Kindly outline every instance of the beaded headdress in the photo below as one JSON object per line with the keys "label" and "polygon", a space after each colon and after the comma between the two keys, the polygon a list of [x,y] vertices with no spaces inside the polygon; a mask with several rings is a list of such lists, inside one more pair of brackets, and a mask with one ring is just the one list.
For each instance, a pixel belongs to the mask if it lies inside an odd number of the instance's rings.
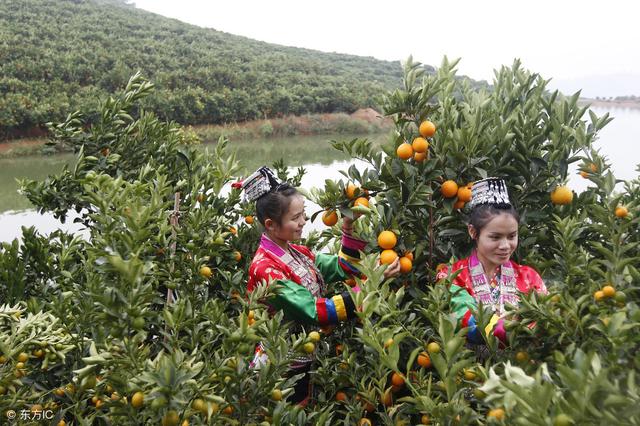
{"label": "beaded headdress", "polygon": [[262,166],[255,172],[242,182],[241,186],[244,191],[244,199],[247,201],[255,201],[264,195],[277,188],[280,183],[271,169],[265,166]]}
{"label": "beaded headdress", "polygon": [[473,184],[472,191],[472,198],[469,205],[472,208],[484,204],[488,204],[502,206],[511,206],[511,204],[505,181],[502,179],[494,177],[490,177],[476,182]]}

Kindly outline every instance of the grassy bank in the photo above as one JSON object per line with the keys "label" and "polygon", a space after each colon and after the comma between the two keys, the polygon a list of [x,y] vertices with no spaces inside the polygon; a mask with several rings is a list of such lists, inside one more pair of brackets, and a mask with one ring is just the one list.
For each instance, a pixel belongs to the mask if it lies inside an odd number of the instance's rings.
{"label": "grassy bank", "polygon": [[[363,109],[350,114],[339,113],[329,114],[315,114],[300,116],[289,116],[275,119],[259,120],[223,125],[205,125],[189,127],[203,142],[210,142],[217,141],[220,136],[225,136],[232,141],[247,141],[255,139],[282,138],[300,135],[347,134],[373,134],[385,132],[391,129],[392,125],[390,120],[380,118],[380,114],[371,109]],[[45,145],[47,138],[31,138],[27,139],[18,139],[0,143],[0,158],[7,158],[31,155],[41,155],[50,154],[55,152],[52,148]]]}
{"label": "grassy bank", "polygon": [[315,114],[300,116],[289,116],[281,118],[254,121],[224,125],[208,125],[192,127],[197,135],[204,141],[215,141],[221,136],[225,136],[232,141],[242,141],[254,139],[262,139],[274,137],[286,137],[300,135],[345,134],[369,134],[385,132],[391,129],[392,122],[380,118],[378,113],[371,109],[363,109],[351,114],[338,113],[330,114]]}

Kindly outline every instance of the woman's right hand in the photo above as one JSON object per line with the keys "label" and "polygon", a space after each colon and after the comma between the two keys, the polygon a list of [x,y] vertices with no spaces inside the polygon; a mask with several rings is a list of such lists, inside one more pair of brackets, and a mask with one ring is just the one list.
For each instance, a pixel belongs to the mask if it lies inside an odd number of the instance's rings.
{"label": "woman's right hand", "polygon": [[391,278],[397,276],[400,272],[400,265],[399,258],[396,258],[387,268],[384,272],[383,274],[386,279]]}

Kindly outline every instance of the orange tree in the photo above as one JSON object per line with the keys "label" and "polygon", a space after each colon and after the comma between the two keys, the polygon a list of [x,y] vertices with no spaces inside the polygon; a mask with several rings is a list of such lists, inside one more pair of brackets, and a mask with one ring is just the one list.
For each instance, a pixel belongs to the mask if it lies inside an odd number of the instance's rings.
{"label": "orange tree", "polygon": [[[638,371],[639,336],[633,330],[638,324],[638,263],[638,180],[624,183],[615,179],[606,160],[592,146],[598,132],[611,118],[599,117],[578,104],[578,94],[568,98],[546,89],[546,80],[521,68],[519,61],[498,71],[491,91],[474,91],[455,75],[455,64],[445,60],[435,74],[427,75],[421,66],[410,61],[405,64],[404,87],[385,97],[385,113],[394,119],[397,131],[381,148],[361,139],[333,143],[336,148],[368,164],[366,168],[351,167],[343,173],[349,183],[377,195],[368,202],[373,214],[357,222],[356,233],[370,241],[368,252],[378,253],[377,235],[392,229],[398,239],[394,251],[413,254],[413,271],[383,285],[373,263],[364,266],[363,292],[357,296],[362,308],[359,326],[337,330],[327,340],[341,350],[326,362],[323,388],[343,391],[349,397],[341,410],[343,416],[366,416],[384,423],[430,419],[440,423],[601,424],[627,421],[632,425],[640,422],[635,404],[639,401],[634,371]],[[457,330],[449,315],[448,279],[436,284],[433,278],[438,264],[466,256],[471,248],[464,220],[468,183],[491,175],[506,178],[512,200],[521,215],[520,243],[514,259],[540,269],[551,295],[528,295],[508,317],[509,345],[502,349],[492,337],[486,339],[488,354],[481,363],[464,345],[464,330]],[[344,216],[350,214],[343,192],[348,182],[327,182],[324,191],[313,191],[313,198],[324,208],[338,204]],[[576,163],[590,187],[576,197],[566,186],[570,164]],[[408,155],[413,146],[423,149],[426,143],[416,138],[428,139],[426,156]],[[397,386],[390,378],[394,372],[406,376],[405,385]],[[478,319],[483,326],[489,317],[480,310]],[[336,226],[324,234],[337,233]]]}
{"label": "orange tree", "polygon": [[[72,113],[64,123],[52,126],[53,142],[73,145],[77,153],[75,164],[42,182],[23,181],[23,192],[41,212],[48,211],[63,219],[73,217],[85,225],[85,235],[75,236],[58,231],[46,237],[24,228],[22,239],[1,245],[2,279],[0,291],[0,412],[51,409],[57,422],[63,420],[70,424],[176,424],[186,420],[192,424],[243,424],[268,420],[287,423],[323,421],[327,414],[302,411],[271,395],[288,395],[296,378],[285,374],[292,357],[308,343],[306,335],[291,335],[281,325],[282,315],[270,316],[261,302],[273,289],[256,290],[250,299],[245,297],[246,268],[257,241],[256,226],[244,218],[247,207],[240,202],[240,192],[229,185],[239,172],[234,154],[228,154],[223,139],[211,154],[195,146],[193,139],[175,124],[165,123],[138,109],[139,101],[154,88],[139,76],[133,76],[124,92],[103,102],[99,121],[88,127],[81,113]],[[258,371],[248,368],[257,341],[266,344],[270,362]]]}

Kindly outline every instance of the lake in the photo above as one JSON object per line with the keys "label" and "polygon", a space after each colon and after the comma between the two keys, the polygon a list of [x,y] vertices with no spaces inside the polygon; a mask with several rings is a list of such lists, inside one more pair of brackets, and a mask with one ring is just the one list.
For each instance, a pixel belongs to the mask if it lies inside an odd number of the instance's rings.
{"label": "lake", "polygon": [[[323,186],[325,179],[339,179],[343,176],[338,171],[345,170],[352,162],[348,157],[333,149],[329,144],[330,140],[348,140],[357,136],[343,135],[323,135],[315,136],[265,139],[231,143],[230,147],[237,150],[239,160],[246,171],[250,173],[262,165],[269,165],[282,158],[289,167],[304,166],[307,171],[302,183],[303,187]],[[49,215],[41,215],[34,211],[29,201],[17,192],[18,186],[16,179],[24,178],[43,179],[50,174],[59,172],[64,165],[73,161],[72,154],[47,157],[27,157],[12,159],[0,159],[0,241],[9,241],[21,235],[21,226],[35,226],[43,233],[48,233],[62,225]],[[636,167],[640,161],[640,156],[635,153],[635,144],[640,141],[640,109],[593,107],[593,111],[599,116],[609,111],[615,119],[602,130],[595,145],[610,161],[617,178],[628,180],[638,177]],[[573,173],[568,186],[579,192],[584,190],[590,182]],[[371,140],[382,141],[386,139],[387,135],[363,135]],[[63,226],[70,231],[81,230],[76,224],[67,223]],[[307,230],[322,227],[321,222],[316,218],[316,223],[307,225]],[[307,202],[307,211],[309,215],[318,208]]]}

